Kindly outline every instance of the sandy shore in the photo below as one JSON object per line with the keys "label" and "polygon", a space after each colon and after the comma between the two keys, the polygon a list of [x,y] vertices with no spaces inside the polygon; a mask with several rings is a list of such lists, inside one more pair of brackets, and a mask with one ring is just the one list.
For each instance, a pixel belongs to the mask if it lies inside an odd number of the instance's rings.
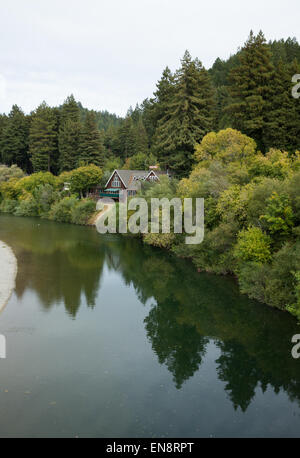
{"label": "sandy shore", "polygon": [[13,252],[10,247],[5,244],[4,242],[0,241],[0,311],[4,308],[10,297],[15,286],[15,282],[17,271],[17,261],[15,256]]}

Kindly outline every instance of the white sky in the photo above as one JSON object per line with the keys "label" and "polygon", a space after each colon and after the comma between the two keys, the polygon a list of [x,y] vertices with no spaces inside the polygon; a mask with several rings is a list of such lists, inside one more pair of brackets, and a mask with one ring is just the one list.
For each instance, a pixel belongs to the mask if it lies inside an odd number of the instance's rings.
{"label": "white sky", "polygon": [[187,48],[194,57],[198,57],[208,69],[217,57],[226,58],[245,42],[252,28],[256,34],[262,28],[268,40],[295,36],[300,41],[300,0],[294,0],[214,0],[0,0],[0,112],[9,112],[13,103],[20,105],[27,113],[34,109],[44,100],[50,105],[60,105],[71,92],[85,107],[113,112],[123,116],[129,107],[151,96],[163,70],[167,65],[173,70],[179,67],[181,57]]}

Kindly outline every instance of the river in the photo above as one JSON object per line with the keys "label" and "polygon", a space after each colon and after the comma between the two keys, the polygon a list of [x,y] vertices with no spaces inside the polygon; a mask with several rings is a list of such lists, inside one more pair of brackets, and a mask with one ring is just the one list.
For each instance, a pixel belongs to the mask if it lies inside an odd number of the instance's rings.
{"label": "river", "polygon": [[35,218],[22,218],[0,215],[0,239],[12,248],[18,261],[18,271],[15,291],[0,316],[0,333],[6,337],[7,359],[0,359],[0,437],[188,437],[299,437],[300,431],[300,361],[291,358],[292,336],[300,333],[300,328],[293,317],[255,302],[240,294],[234,279],[198,273],[189,261],[179,259],[165,252],[143,245],[136,239],[114,235],[99,235],[94,228],[55,223]]}

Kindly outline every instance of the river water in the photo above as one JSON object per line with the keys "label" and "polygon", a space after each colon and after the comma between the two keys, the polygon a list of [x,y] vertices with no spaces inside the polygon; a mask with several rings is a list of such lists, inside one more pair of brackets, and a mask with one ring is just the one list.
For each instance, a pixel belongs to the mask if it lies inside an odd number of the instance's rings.
{"label": "river water", "polygon": [[138,240],[121,236],[99,235],[95,229],[55,223],[35,218],[22,218],[0,215],[0,239],[12,247],[18,261],[18,272],[15,291],[0,317],[0,333],[6,337],[7,359],[0,359],[0,437],[156,437],[295,437],[300,436],[300,361],[291,358],[292,336],[300,333],[300,328],[291,316],[255,302],[240,294],[233,279],[197,273],[190,262],[176,258],[165,252],[141,244]]}

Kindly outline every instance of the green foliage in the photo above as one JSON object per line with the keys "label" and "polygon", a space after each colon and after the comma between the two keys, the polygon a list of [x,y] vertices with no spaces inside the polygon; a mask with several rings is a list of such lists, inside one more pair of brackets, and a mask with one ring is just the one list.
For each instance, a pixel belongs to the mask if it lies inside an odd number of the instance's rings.
{"label": "green foliage", "polygon": [[49,107],[44,101],[32,115],[29,136],[29,153],[34,172],[45,171],[56,173],[58,166],[58,114],[56,110]]}
{"label": "green foliage", "polygon": [[300,320],[300,271],[297,271],[294,275],[296,283],[295,291],[296,295],[296,302],[287,306],[287,310],[296,317]]}
{"label": "green foliage", "polygon": [[249,173],[251,178],[260,176],[269,177],[280,179],[283,179],[287,177],[293,165],[293,158],[289,157],[288,152],[284,152],[275,149],[271,149],[266,155],[262,155],[261,153],[257,153],[255,157],[251,161],[249,169]]}
{"label": "green foliage", "polygon": [[1,133],[0,142],[1,156],[3,163],[10,165],[15,164],[27,171],[29,167],[28,158],[28,144],[29,124],[28,119],[23,112],[17,105],[13,105],[12,109],[8,116],[5,124]]}
{"label": "green foliage", "polygon": [[234,255],[238,261],[246,261],[259,262],[263,263],[269,261],[271,258],[271,240],[269,236],[263,233],[261,229],[256,227],[250,227],[246,230],[241,230],[238,235],[238,240],[236,245],[234,249]]}
{"label": "green foliage", "polygon": [[108,172],[109,174],[107,179],[109,178],[111,173],[115,170],[117,169],[121,169],[122,165],[122,161],[121,158],[117,157],[111,157],[110,159],[109,157],[105,163],[104,168],[103,167],[104,172]]}
{"label": "green foliage", "polygon": [[24,177],[24,173],[20,168],[15,165],[13,165],[10,167],[4,165],[0,165],[0,186],[1,184],[2,183],[8,181],[11,179],[18,179]]}
{"label": "green foliage", "polygon": [[154,246],[161,248],[170,249],[174,243],[176,237],[173,233],[165,234],[162,233],[158,234],[154,234],[150,233],[144,235],[143,239],[146,244]]}
{"label": "green foliage", "polygon": [[217,133],[212,132],[205,136],[200,144],[196,145],[195,152],[195,159],[199,162],[215,159],[226,164],[232,162],[238,161],[241,163],[247,161],[255,156],[256,149],[256,145],[255,141],[238,131],[230,128],[228,128]]}
{"label": "green foliage", "polygon": [[167,166],[173,169],[178,175],[182,175],[190,169],[195,144],[201,140],[213,127],[213,108],[214,104],[213,89],[208,72],[204,68],[198,59],[193,60],[187,50],[181,62],[181,67],[176,73],[174,78],[169,77],[171,84],[174,85],[172,92],[170,90],[171,97],[165,102],[165,106],[163,110],[163,115],[158,121],[155,135],[154,150],[157,154],[159,161],[163,167]]}
{"label": "green foliage", "polygon": [[95,213],[96,209],[96,203],[92,200],[88,199],[84,199],[79,202],[76,206],[72,208],[71,215],[71,222],[75,224],[86,225],[93,214]]}
{"label": "green foliage", "polygon": [[298,274],[300,267],[300,244],[298,240],[295,244],[287,243],[274,255],[272,262],[268,264],[256,263],[246,263],[240,266],[239,273],[239,283],[242,292],[247,294],[252,298],[270,305],[274,307],[292,312],[298,316],[299,310],[298,306],[299,292]]}
{"label": "green foliage", "polygon": [[66,197],[61,200],[57,202],[54,203],[49,213],[49,219],[59,222],[70,223],[72,222],[72,213],[77,203],[77,202],[76,198],[72,197]]}
{"label": "green foliage", "polygon": [[31,196],[28,198],[20,201],[14,212],[15,216],[25,216],[29,217],[38,216],[38,205],[35,199]]}
{"label": "green foliage", "polygon": [[1,199],[8,199],[17,200],[20,195],[22,191],[21,189],[18,189],[18,180],[15,178],[13,178],[8,181],[2,183],[0,186]]}
{"label": "green foliage", "polygon": [[32,175],[24,177],[17,182],[16,185],[17,190],[21,191],[25,191],[31,193],[35,190],[37,186],[48,184],[52,186],[52,187],[56,187],[58,184],[57,178],[51,173],[49,172],[36,172],[38,173],[33,173]]}
{"label": "green foliage", "polygon": [[87,165],[92,164],[99,166],[103,166],[105,159],[105,149],[103,143],[103,138],[98,128],[96,123],[96,119],[94,113],[88,112],[85,119],[82,129],[80,133],[79,144],[79,150],[78,165],[80,162]]}
{"label": "green foliage", "polygon": [[124,168],[134,170],[148,170],[150,166],[157,165],[157,158],[152,154],[141,153],[137,153],[131,157],[127,160],[124,166]]}
{"label": "green foliage", "polygon": [[263,139],[265,124],[265,118],[270,108],[272,92],[271,88],[274,74],[274,68],[271,59],[271,53],[264,36],[261,31],[256,37],[251,31],[248,39],[241,51],[239,55],[239,65],[231,70],[230,77],[230,88],[231,102],[227,109],[230,113],[234,127],[255,139],[260,148],[264,147]]}
{"label": "green foliage", "polygon": [[74,193],[78,193],[82,196],[85,193],[90,189],[98,185],[102,177],[103,172],[100,168],[93,164],[81,167],[80,167],[72,172],[70,177],[71,191]]}
{"label": "green foliage", "polygon": [[197,268],[201,271],[206,271],[211,273],[222,274],[233,273],[236,263],[233,254],[233,247],[235,243],[238,229],[238,225],[234,222],[223,222],[211,230],[206,230],[203,243],[195,246],[192,250],[192,258]]}
{"label": "green foliage", "polygon": [[38,185],[36,186],[32,193],[36,203],[38,210],[38,214],[42,217],[47,217],[52,205],[60,199],[60,194],[54,187],[47,183],[48,184]]}
{"label": "green foliage", "polygon": [[292,208],[290,200],[288,196],[284,194],[280,194],[280,195],[275,192],[273,192],[271,197],[267,201],[266,213],[260,217],[260,218],[266,222],[268,230],[272,235],[278,235],[282,236],[290,234],[293,226],[294,217]]}
{"label": "green foliage", "polygon": [[4,213],[14,213],[16,208],[18,204],[18,202],[17,200],[6,198],[8,199],[3,200],[0,206],[0,211]]}

